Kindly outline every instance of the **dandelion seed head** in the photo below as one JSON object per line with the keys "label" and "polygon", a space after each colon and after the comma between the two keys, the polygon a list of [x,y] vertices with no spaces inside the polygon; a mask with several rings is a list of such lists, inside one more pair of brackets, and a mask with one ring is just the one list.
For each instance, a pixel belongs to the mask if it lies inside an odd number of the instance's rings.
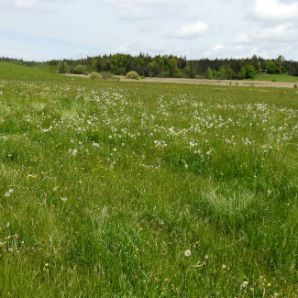
{"label": "dandelion seed head", "polygon": [[188,249],[184,251],[184,256],[186,257],[190,257],[192,253],[191,250]]}
{"label": "dandelion seed head", "polygon": [[15,189],[9,189],[4,195],[5,197],[9,197],[13,194],[14,190]]}
{"label": "dandelion seed head", "polygon": [[241,285],[241,289],[246,289],[248,287],[249,283],[248,281],[244,281]]}

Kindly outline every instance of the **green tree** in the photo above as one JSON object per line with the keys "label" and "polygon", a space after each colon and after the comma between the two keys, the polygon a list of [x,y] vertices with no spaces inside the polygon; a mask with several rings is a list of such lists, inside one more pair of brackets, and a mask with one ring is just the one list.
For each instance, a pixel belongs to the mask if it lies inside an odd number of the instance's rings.
{"label": "green tree", "polygon": [[75,66],[73,70],[74,73],[77,74],[86,74],[88,73],[88,69],[86,65],[79,64]]}
{"label": "green tree", "polygon": [[255,78],[257,72],[256,71],[255,67],[252,65],[247,65],[245,66],[246,72],[246,78],[251,79]]}
{"label": "green tree", "polygon": [[242,66],[238,74],[238,79],[240,79],[241,80],[246,78],[247,77],[247,73],[246,68],[245,66]]}
{"label": "green tree", "polygon": [[217,78],[220,80],[224,80],[226,77],[226,71],[224,66],[222,66],[217,73]]}
{"label": "green tree", "polygon": [[63,61],[60,61],[58,64],[57,68],[58,72],[59,73],[64,74],[68,72],[69,72],[69,67],[67,63]]}
{"label": "green tree", "polygon": [[234,78],[235,74],[232,68],[230,67],[232,66],[227,66],[225,69],[225,78],[228,80],[230,80]]}
{"label": "green tree", "polygon": [[208,66],[207,73],[207,79],[211,80],[214,79],[214,75],[213,70],[209,67]]}
{"label": "green tree", "polygon": [[149,63],[147,67],[148,67],[148,74],[151,78],[152,77],[158,76],[159,72],[159,68],[158,64],[154,61],[153,61]]}
{"label": "green tree", "polygon": [[238,74],[238,79],[253,79],[256,75],[256,70],[254,66],[250,64],[242,66],[239,73]]}
{"label": "green tree", "polygon": [[275,62],[276,70],[277,73],[281,74],[285,72],[284,66],[285,60],[285,58],[281,55],[279,55]]}
{"label": "green tree", "polygon": [[177,60],[175,57],[171,57],[168,61],[168,68],[169,68],[168,72],[168,76],[171,77],[179,77],[179,71],[178,67]]}
{"label": "green tree", "polygon": [[196,76],[196,71],[194,66],[192,62],[188,61],[190,62],[187,62],[185,69],[185,76],[188,78],[195,78]]}
{"label": "green tree", "polygon": [[266,62],[266,69],[269,74],[273,74],[276,73],[276,64],[273,62],[275,61],[269,60],[267,61]]}

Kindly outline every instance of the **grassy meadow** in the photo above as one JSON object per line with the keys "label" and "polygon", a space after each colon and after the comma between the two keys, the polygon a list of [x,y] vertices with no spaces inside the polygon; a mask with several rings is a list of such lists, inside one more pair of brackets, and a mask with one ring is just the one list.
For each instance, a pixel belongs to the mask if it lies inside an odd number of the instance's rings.
{"label": "grassy meadow", "polygon": [[298,291],[298,175],[298,92],[294,89],[280,89],[107,82],[65,77],[39,70],[0,62],[0,297],[283,297],[298,297]]}
{"label": "grassy meadow", "polygon": [[285,74],[264,74],[260,73],[258,74],[257,74],[254,80],[264,81],[281,82],[290,82],[297,83],[298,85],[298,77],[296,76],[292,76]]}

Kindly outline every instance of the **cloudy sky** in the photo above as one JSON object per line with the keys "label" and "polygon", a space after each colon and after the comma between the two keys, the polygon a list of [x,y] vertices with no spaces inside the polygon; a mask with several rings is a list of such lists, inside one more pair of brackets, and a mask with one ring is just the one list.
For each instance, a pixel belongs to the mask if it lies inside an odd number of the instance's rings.
{"label": "cloudy sky", "polygon": [[99,54],[120,52],[125,53],[137,54],[141,52],[152,54],[173,54],[185,56],[189,58],[216,57],[246,57],[255,54],[265,57],[275,57],[282,53],[287,59],[298,59],[298,0],[188,0],[184,1],[180,0],[0,0],[0,55],[33,60],[43,60],[57,58],[76,58]]}

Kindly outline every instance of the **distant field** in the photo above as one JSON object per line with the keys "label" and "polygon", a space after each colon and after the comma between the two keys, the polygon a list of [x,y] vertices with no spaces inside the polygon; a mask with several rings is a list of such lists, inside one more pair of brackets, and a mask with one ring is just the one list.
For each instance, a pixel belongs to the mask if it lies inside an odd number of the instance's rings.
{"label": "distant field", "polygon": [[292,76],[285,74],[266,74],[257,74],[257,77],[256,75],[255,80],[265,81],[280,82],[294,82],[298,83],[298,76]]}
{"label": "distant field", "polygon": [[40,81],[41,80],[61,80],[61,76],[53,72],[33,67],[29,67],[12,63],[4,62],[0,62],[0,78],[4,79],[23,80],[29,80],[27,79]]}
{"label": "distant field", "polygon": [[294,89],[236,87],[95,81],[78,78],[64,77],[40,70],[0,63],[0,297],[258,297],[298,297],[298,115],[298,92]]}
{"label": "distant field", "polygon": [[[223,86],[255,87],[259,87],[264,88],[264,87],[277,88],[297,88],[293,82],[280,82],[276,81],[274,82],[270,81],[242,80],[218,80],[196,79],[170,78],[153,78],[145,78],[136,82],[143,83],[157,83],[176,84],[199,85]],[[120,77],[121,82],[131,82],[131,80],[124,77]]]}
{"label": "distant field", "polygon": [[[167,78],[147,77],[140,80],[136,80],[134,81],[123,76],[115,76],[119,81],[129,83],[127,82],[141,83],[162,84],[197,85],[223,86],[249,87],[258,87],[265,88],[263,87],[278,88],[293,88],[297,89],[296,83],[292,82],[265,81],[259,80],[260,81],[253,80],[255,81],[249,80],[218,80],[196,79],[172,78]],[[84,79],[89,79],[88,75],[66,74],[65,76],[69,78]]]}

